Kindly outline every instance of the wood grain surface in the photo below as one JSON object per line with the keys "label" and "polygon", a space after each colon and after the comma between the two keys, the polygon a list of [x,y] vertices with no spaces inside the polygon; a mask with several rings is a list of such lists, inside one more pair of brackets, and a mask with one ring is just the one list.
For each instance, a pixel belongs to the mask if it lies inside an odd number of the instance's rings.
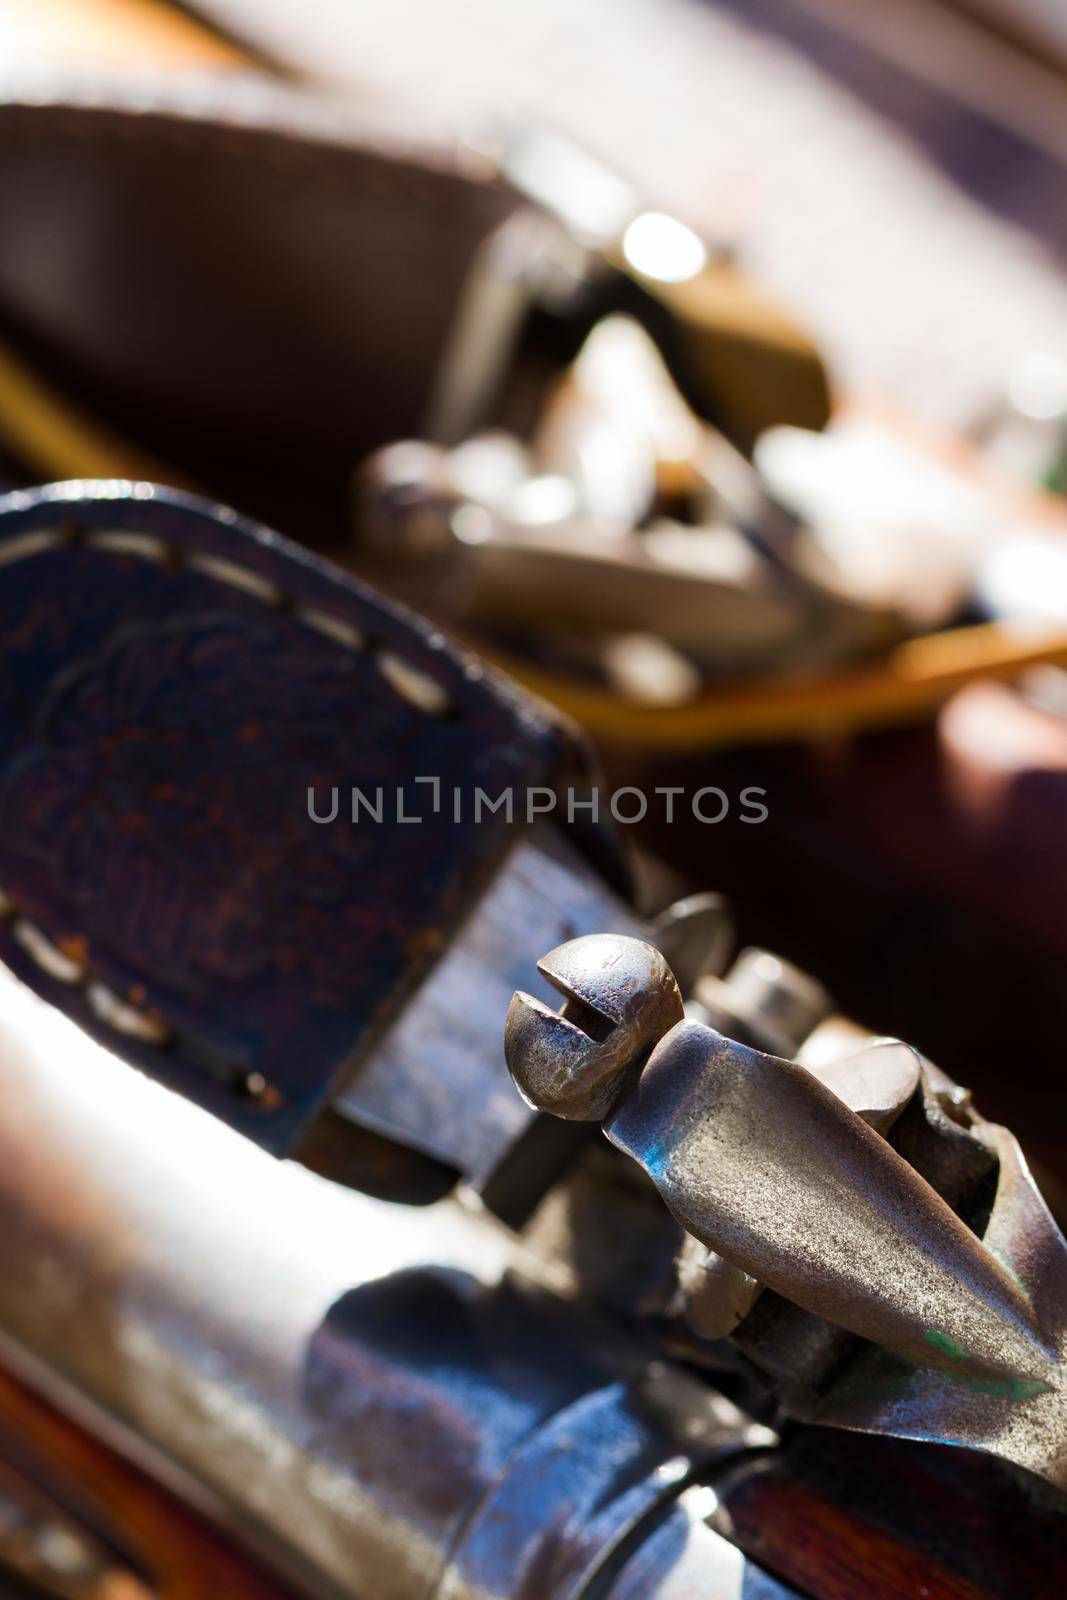
{"label": "wood grain surface", "polygon": [[106,1541],[144,1576],[161,1600],[295,1600],[295,1591],[268,1574],[205,1519],[0,1369],[0,1461],[12,1466],[94,1534]]}

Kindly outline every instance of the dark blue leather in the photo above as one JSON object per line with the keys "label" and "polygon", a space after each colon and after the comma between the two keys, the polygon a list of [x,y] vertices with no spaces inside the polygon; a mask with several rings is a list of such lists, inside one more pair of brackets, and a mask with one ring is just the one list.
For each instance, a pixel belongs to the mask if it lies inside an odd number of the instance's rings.
{"label": "dark blue leather", "polygon": [[[407,808],[426,817],[419,826],[346,821],[348,792],[429,774],[497,789],[551,781],[570,744],[557,722],[428,627],[286,541],[226,511],[177,492],[123,484],[66,484],[0,499],[0,892],[5,897],[0,956],[17,974],[112,1048],[279,1153],[289,1148],[341,1069],[366,1048],[444,944],[507,843],[504,816],[456,824],[447,803],[433,815],[428,788],[408,788]],[[333,784],[342,790],[338,822],[319,826],[307,815],[310,784],[326,808]],[[139,1037],[141,1018],[159,1042]]]}

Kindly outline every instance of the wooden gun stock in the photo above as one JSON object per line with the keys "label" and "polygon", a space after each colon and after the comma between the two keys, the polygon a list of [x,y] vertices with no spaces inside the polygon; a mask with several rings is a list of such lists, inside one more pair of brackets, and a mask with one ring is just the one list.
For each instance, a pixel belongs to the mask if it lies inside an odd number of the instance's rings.
{"label": "wooden gun stock", "polygon": [[295,1591],[265,1571],[206,1518],[0,1368],[0,1600],[28,1594],[56,1600],[203,1600],[209,1596],[227,1600],[294,1600]]}

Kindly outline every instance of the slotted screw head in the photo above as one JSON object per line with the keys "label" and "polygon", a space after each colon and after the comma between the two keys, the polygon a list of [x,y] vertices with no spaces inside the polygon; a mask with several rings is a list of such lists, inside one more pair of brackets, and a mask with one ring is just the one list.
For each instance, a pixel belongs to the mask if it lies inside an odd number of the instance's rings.
{"label": "slotted screw head", "polygon": [[536,1108],[568,1120],[601,1121],[608,1115],[632,1073],[642,1064],[659,1040],[683,1017],[682,995],[665,959],[653,946],[631,937],[615,935],[589,935],[558,946],[537,963],[540,972],[565,998],[559,1013],[521,991],[512,998],[505,1026],[505,1052],[509,1069],[524,1098]]}

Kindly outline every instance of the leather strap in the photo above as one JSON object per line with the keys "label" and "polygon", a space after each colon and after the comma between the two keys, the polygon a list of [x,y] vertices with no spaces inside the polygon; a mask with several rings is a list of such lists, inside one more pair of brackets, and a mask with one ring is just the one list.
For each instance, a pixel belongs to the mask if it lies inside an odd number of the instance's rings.
{"label": "leather strap", "polygon": [[[510,841],[504,812],[456,821],[449,786],[465,780],[494,794],[506,786],[547,785],[577,754],[567,728],[428,627],[274,534],[188,495],[145,485],[70,483],[0,499],[0,956],[21,978],[114,1050],[279,1154],[290,1148],[339,1075],[369,1048],[450,938]],[[351,786],[371,797],[384,790],[383,822],[347,820]],[[328,815],[335,784],[340,798],[337,821],[323,826],[309,816],[308,788],[316,785],[317,814]],[[424,817],[419,826],[399,823],[393,794],[400,783],[405,813]],[[411,786],[419,775],[441,779],[436,811],[430,786]]]}

